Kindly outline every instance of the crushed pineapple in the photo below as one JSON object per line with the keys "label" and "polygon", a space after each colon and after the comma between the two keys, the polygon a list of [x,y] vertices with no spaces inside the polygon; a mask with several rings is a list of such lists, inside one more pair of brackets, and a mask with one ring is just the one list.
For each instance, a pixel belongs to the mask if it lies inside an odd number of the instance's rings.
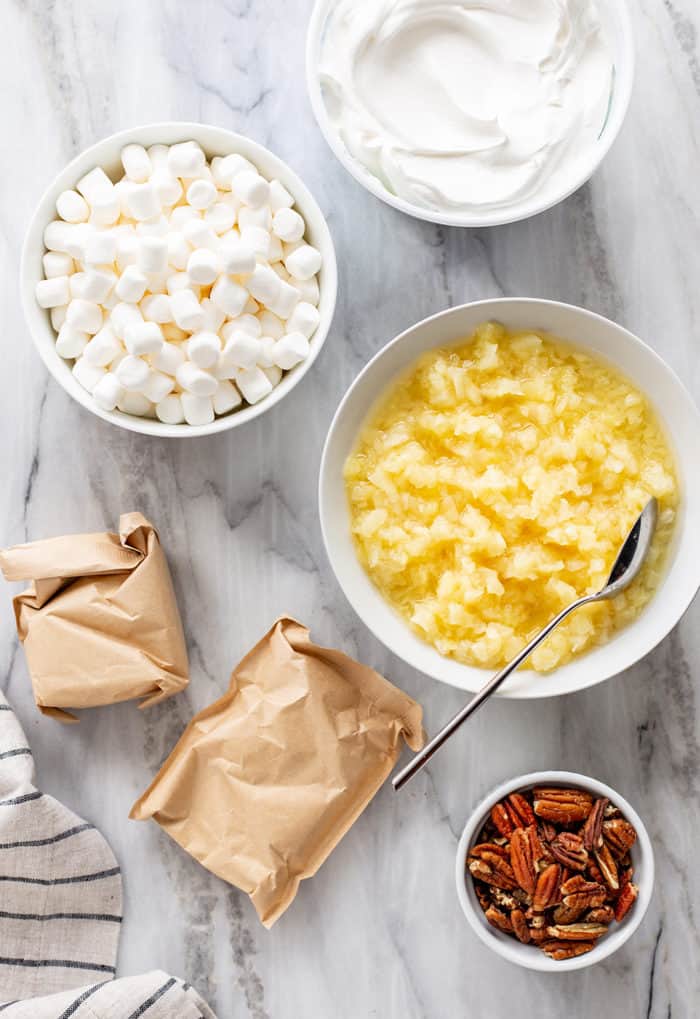
{"label": "crushed pineapple", "polygon": [[574,598],[602,588],[621,543],[649,497],[655,495],[661,504],[658,530],[642,575],[617,599],[579,609],[533,653],[528,665],[539,671],[549,671],[608,638],[638,615],[657,587],[674,526],[679,497],[673,456],[648,400],[613,368],[552,337],[531,333],[508,333],[502,326],[488,322],[458,346],[428,352],[388,392],[370,416],[344,469],[357,554],[375,585],[418,634],[445,655],[476,666],[496,668],[505,664],[556,614]]}

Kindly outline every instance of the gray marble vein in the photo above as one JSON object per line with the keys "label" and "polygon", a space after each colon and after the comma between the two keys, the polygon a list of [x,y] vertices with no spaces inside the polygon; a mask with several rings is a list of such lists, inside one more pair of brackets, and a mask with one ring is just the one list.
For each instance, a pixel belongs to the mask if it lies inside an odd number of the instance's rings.
{"label": "gray marble vein", "polygon": [[[700,752],[697,692],[700,603],[647,660],[614,681],[560,701],[491,704],[399,798],[385,788],[272,932],[261,929],[247,898],[204,871],[153,825],[127,821],[128,809],[156,771],[191,715],[224,691],[232,666],[283,611],[313,623],[313,634],[379,668],[424,704],[430,730],[457,709],[462,696],[415,673],[391,656],[359,623],[335,584],[324,555],[315,509],[316,478],[323,440],[337,402],[363,363],[400,329],[450,304],[501,294],[540,296],[572,301],[616,318],[648,340],[700,396],[700,188],[700,19],[696,0],[636,0],[632,5],[640,68],[630,112],[620,138],[592,182],[563,204],[526,223],[468,233],[405,218],[368,195],[335,161],[314,124],[304,85],[304,38],[308,0],[122,0],[5,0],[0,38],[0,88],[6,125],[0,181],[0,306],[4,360],[1,375],[2,545],[66,531],[112,528],[121,510],[139,509],[155,521],[167,546],[189,642],[193,682],[184,694],[145,714],[130,704],[92,711],[70,730],[38,715],[32,701],[24,659],[18,648],[7,584],[0,587],[0,683],[26,726],[47,790],[102,827],[124,867],[126,898],[120,973],[159,967],[193,981],[223,1018],[278,1019],[443,1019],[455,1015],[586,1019],[593,1015],[646,1019],[691,1016],[700,997],[700,880],[695,862],[700,827]],[[294,394],[267,415],[234,433],[194,442],[156,441],[122,432],[82,411],[47,377],[24,327],[17,293],[19,248],[34,204],[54,173],[84,146],[117,129],[164,118],[202,120],[248,133],[289,161],[311,187],[328,218],[341,264],[336,320],[322,357]],[[457,838],[473,803],[500,780],[537,767],[563,767],[590,773],[620,789],[645,817],[657,852],[658,880],[650,913],[632,942],[593,971],[549,977],[515,969],[488,952],[467,929],[454,895],[452,870]]]}

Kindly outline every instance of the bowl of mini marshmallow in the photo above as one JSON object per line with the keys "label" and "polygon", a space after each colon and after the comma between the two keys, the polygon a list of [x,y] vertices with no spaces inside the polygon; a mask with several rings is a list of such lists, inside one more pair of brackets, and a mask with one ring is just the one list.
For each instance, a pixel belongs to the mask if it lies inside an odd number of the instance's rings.
{"label": "bowl of mini marshmallow", "polygon": [[40,200],[25,239],[21,268],[22,302],[32,338],[50,373],[73,398],[99,417],[142,434],[176,437],[213,434],[249,421],[279,402],[311,368],[328,334],[336,301],[337,271],[332,238],[321,210],[299,177],[276,155],[248,138],[214,126],[175,122],[148,125],[113,135],[85,150],[57,176]]}

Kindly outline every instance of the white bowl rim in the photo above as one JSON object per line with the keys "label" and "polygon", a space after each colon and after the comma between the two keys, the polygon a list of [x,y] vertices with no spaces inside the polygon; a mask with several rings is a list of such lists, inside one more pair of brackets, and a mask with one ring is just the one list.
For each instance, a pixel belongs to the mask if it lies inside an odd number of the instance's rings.
{"label": "white bowl rim", "polygon": [[[507,297],[485,299],[451,307],[412,324],[377,351],[351,383],[338,406],[328,430],[320,462],[318,489],[319,517],[325,551],[337,581],[347,600],[366,627],[387,648],[408,665],[437,680],[467,691],[476,692],[480,685],[461,684],[434,669],[418,666],[404,650],[404,643],[390,638],[379,632],[369,609],[365,609],[360,599],[351,594],[340,579],[336,558],[329,535],[329,522],[326,515],[325,484],[331,469],[329,462],[330,446],[339,422],[356,389],[367,375],[371,373],[376,362],[416,330],[444,318],[467,310],[489,307],[496,318],[495,306],[521,305],[557,308],[600,322],[620,332],[631,342],[656,361],[660,371],[667,374],[683,397],[700,433],[700,413],[691,396],[677,375],[657,352],[632,332],[610,319],[582,307],[551,300],[536,298]],[[588,678],[561,690],[542,692],[537,683],[511,688],[508,681],[494,695],[510,699],[541,699],[575,693],[611,679],[623,669],[589,671]],[[664,632],[658,632],[640,643],[634,655],[623,668],[630,669],[653,651],[684,616],[700,589],[700,573],[681,601],[675,623]],[[604,649],[607,645],[599,645],[574,661],[584,661],[587,655]],[[489,670],[466,666],[483,674],[483,683],[489,678]],[[459,665],[454,659],[438,655],[441,662]],[[664,579],[654,597],[658,595],[665,583]],[[653,597],[645,611],[653,608]],[[555,676],[559,670],[554,670],[547,676]],[[402,620],[406,631],[410,633],[407,624]]]}
{"label": "white bowl rim", "polygon": [[[458,843],[455,865],[455,875],[458,900],[471,928],[485,945],[508,961],[535,971],[557,973],[583,969],[601,961],[615,952],[635,933],[645,916],[653,894],[655,867],[653,848],[646,828],[638,814],[625,798],[615,790],[599,780],[570,771],[537,771],[503,782],[481,801],[471,813]],[[573,959],[558,961],[549,958],[532,946],[522,944],[506,935],[499,935],[483,918],[482,912],[470,894],[466,866],[467,854],[490,810],[497,802],[510,793],[542,784],[580,787],[599,796],[606,797],[619,808],[637,831],[636,854],[640,858],[635,864],[635,882],[639,889],[638,897],[630,914],[607,934],[593,950],[586,954]]]}
{"label": "white bowl rim", "polygon": [[[187,121],[153,121],[121,130],[103,138],[81,151],[53,177],[37,203],[24,236],[20,261],[20,291],[25,321],[35,347],[48,371],[65,392],[93,414],[114,425],[136,433],[164,438],[189,438],[221,433],[242,425],[262,415],[282,400],[308,372],[321,352],[331,328],[337,297],[338,275],[334,244],[326,219],[311,192],[291,166],[269,149],[250,137],[213,124]],[[44,206],[61,188],[74,186],[79,165],[90,155],[99,166],[99,154],[104,148],[136,141],[146,145],[156,143],[152,133],[173,134],[172,144],[179,140],[197,139],[210,132],[219,136],[232,152],[245,149],[253,162],[257,157],[274,165],[279,176],[286,178],[295,200],[312,210],[317,222],[312,229],[323,234],[322,299],[326,313],[315,332],[308,357],[285,375],[269,395],[257,404],[216,418],[209,425],[171,425],[156,420],[123,413],[117,410],[109,412],[99,407],[88,392],[77,383],[69,388],[60,375],[60,365],[66,363],[51,347],[39,341],[36,331],[45,327],[42,317],[48,314],[36,304],[34,293],[35,273],[29,269],[35,249],[31,243],[40,221],[46,225],[41,213]],[[201,141],[205,151],[211,147]],[[56,335],[49,324],[54,340]]]}
{"label": "white bowl rim", "polygon": [[520,211],[516,205],[486,212],[445,213],[416,205],[390,192],[379,180],[348,152],[331,123],[322,97],[319,79],[316,70],[318,46],[328,9],[333,0],[315,0],[307,31],[306,44],[306,72],[307,90],[314,115],[323,136],[338,160],[357,182],[376,197],[395,209],[415,218],[440,225],[477,229],[519,222],[540,214],[563,202],[587,182],[603,161],[619,135],[630,104],[634,82],[636,58],[632,25],[627,0],[615,0],[619,7],[622,45],[618,71],[615,82],[616,98],[602,138],[592,151],[591,159],[584,164],[571,183],[555,197],[537,201],[536,195],[524,204]]}

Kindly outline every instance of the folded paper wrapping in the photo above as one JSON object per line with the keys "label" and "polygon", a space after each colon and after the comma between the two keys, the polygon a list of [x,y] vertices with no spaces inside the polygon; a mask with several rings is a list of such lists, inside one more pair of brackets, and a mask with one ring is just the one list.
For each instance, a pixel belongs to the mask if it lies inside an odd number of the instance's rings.
{"label": "folded paper wrapping", "polygon": [[37,705],[44,712],[65,721],[76,721],[64,708],[84,708],[144,697],[141,707],[151,706],[181,690],[188,682],[188,660],[180,618],[165,556],[153,526],[138,512],[120,516],[120,534],[104,533],[62,536],[19,546],[0,552],[0,566],[7,581],[32,580],[30,588],[13,599],[18,633],[24,646]]}
{"label": "folded paper wrapping", "polygon": [[319,647],[310,640],[308,629],[291,619],[283,617],[233,671],[229,692],[193,719],[147,791],[131,809],[132,819],[153,818],[185,849],[211,871],[248,893],[264,925],[270,927],[293,901],[301,880],[312,876],[367,805],[393,768],[401,749],[401,736],[416,751],[423,745],[422,708],[376,672],[336,651]]}

